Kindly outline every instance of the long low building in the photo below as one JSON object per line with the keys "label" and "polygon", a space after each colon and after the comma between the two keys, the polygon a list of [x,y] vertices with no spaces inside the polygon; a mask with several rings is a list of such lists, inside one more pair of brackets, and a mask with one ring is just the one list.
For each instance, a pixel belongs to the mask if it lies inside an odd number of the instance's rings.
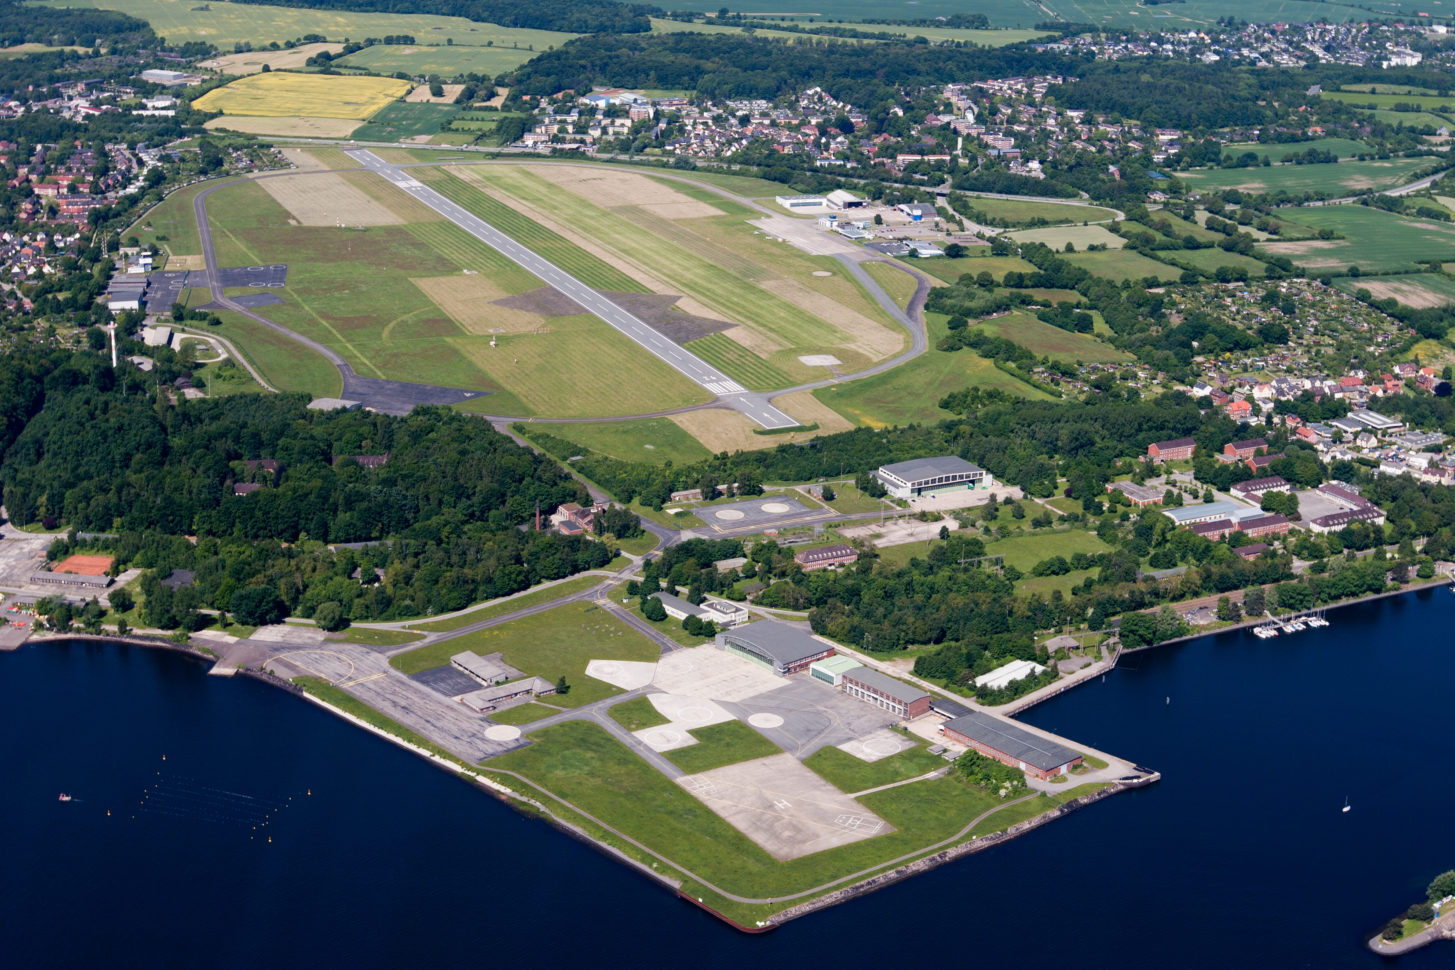
{"label": "long low building", "polygon": [[759,620],[716,635],[715,644],[728,653],[751,661],[785,676],[807,669],[812,663],[836,655],[834,646],[816,638],[810,633],[784,623],[770,620]]}
{"label": "long low building", "polygon": [[508,707],[527,702],[536,697],[556,694],[556,686],[538,675],[524,679],[484,688],[466,694],[460,697],[460,702],[477,713],[486,714]]}
{"label": "long low building", "polygon": [[979,712],[972,712],[946,722],[941,729],[947,738],[1012,767],[1016,767],[1044,780],[1063,774],[1073,766],[1082,763],[1082,756],[1068,748],[1025,730],[1010,721]]}
{"label": "long low building", "polygon": [[30,577],[30,583],[74,586],[100,589],[109,587],[113,581],[111,577],[103,575],[90,575],[67,572],[40,571]]}
{"label": "long low building", "polygon": [[841,686],[845,693],[889,711],[903,718],[914,718],[929,712],[931,697],[924,691],[869,668],[861,666],[843,673],[841,677]]}
{"label": "long low building", "polygon": [[896,498],[906,500],[925,494],[940,495],[951,491],[990,488],[994,483],[993,477],[983,469],[957,456],[941,456],[894,463],[880,467],[875,474],[889,494]]}

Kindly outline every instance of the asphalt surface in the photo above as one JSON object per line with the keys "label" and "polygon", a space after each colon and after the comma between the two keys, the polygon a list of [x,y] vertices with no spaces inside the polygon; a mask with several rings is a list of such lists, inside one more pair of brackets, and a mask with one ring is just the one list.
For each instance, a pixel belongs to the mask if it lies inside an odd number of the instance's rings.
{"label": "asphalt surface", "polygon": [[502,232],[412,177],[403,167],[389,164],[368,150],[354,150],[346,153],[368,170],[386,178],[398,188],[433,209],[566,296],[711,393],[721,401],[767,429],[795,428],[800,422],[770,404],[766,394],[748,392],[745,387],[664,336],[631,313]]}

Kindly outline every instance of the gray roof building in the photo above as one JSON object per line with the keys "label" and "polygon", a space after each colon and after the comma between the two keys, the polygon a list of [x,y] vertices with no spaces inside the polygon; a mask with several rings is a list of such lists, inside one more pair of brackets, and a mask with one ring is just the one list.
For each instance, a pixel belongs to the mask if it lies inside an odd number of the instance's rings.
{"label": "gray roof building", "polygon": [[979,712],[973,712],[956,718],[944,724],[944,730],[967,738],[1041,771],[1051,771],[1076,760],[1080,755],[1068,748],[1027,731],[1008,721]]}
{"label": "gray roof building", "polygon": [[465,651],[450,658],[452,665],[480,681],[492,685],[524,676],[522,672],[503,661],[503,653],[497,652],[484,656],[478,655],[471,651]]}
{"label": "gray roof building", "polygon": [[716,644],[726,651],[772,668],[779,674],[792,673],[819,659],[833,655],[835,650],[832,645],[815,639],[810,633],[784,623],[770,620],[761,620],[719,633],[715,639]]}
{"label": "gray roof building", "polygon": [[974,484],[983,481],[989,486],[991,477],[983,469],[957,456],[940,456],[910,460],[881,466],[875,475],[891,494],[903,498],[933,489],[947,489]]}
{"label": "gray roof building", "polygon": [[844,681],[852,681],[880,692],[886,696],[907,705],[915,701],[929,696],[925,691],[902,682],[870,668],[862,666],[844,673],[843,677]]}

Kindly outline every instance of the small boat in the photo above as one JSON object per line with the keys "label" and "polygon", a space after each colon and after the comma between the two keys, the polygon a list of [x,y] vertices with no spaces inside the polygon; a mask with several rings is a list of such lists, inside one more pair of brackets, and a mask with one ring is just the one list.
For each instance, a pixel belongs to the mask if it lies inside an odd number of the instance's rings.
{"label": "small boat", "polygon": [[1347,795],[1346,800],[1342,810],[1343,813],[1348,813],[1351,809]]}
{"label": "small boat", "polygon": [[73,801],[73,797],[70,795],[65,793],[61,793],[58,798],[59,802],[69,802]]}

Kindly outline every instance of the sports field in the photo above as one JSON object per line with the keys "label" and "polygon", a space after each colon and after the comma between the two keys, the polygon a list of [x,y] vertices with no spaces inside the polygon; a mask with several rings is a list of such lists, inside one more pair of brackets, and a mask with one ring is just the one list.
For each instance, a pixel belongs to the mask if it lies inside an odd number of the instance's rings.
{"label": "sports field", "polygon": [[1082,267],[1094,274],[1118,281],[1128,279],[1142,279],[1150,276],[1162,281],[1172,281],[1180,278],[1181,270],[1156,261],[1131,250],[1108,250],[1093,252],[1080,252],[1065,254],[1063,258],[1074,264]]}
{"label": "sports field", "polygon": [[1305,165],[1287,165],[1211,171],[1187,171],[1179,175],[1190,187],[1203,191],[1219,191],[1230,189],[1253,193],[1302,195],[1307,192],[1342,195],[1387,189],[1411,181],[1415,172],[1429,167],[1434,161],[1428,158],[1393,158],[1380,161],[1351,161]]}
{"label": "sports field", "polygon": [[149,22],[155,32],[174,45],[200,39],[226,50],[238,42],[260,47],[276,41],[281,44],[313,33],[334,41],[405,34],[414,36],[423,43],[481,46],[534,48],[541,52],[551,45],[559,45],[577,35],[568,33],[512,28],[455,17],[409,14],[370,13],[233,3],[214,0],[43,0],[48,6],[89,7],[119,11]]}
{"label": "sports field", "polygon": [[802,356],[831,355],[848,374],[900,351],[907,337],[834,259],[810,256],[757,232],[740,217],[724,215],[719,208],[632,172],[548,164],[534,167],[493,165],[452,167],[451,172],[479,196],[487,196],[513,209],[522,220],[556,233],[615,267],[654,293],[681,297],[675,308],[698,319],[686,345],[751,388],[768,390],[824,376],[824,369],[801,361]]}
{"label": "sports field", "polygon": [[948,333],[945,315],[926,314],[930,349],[922,355],[886,373],[813,391],[814,397],[855,424],[877,427],[941,420],[948,416],[937,404],[947,394],[975,385],[1002,390],[1011,395],[1035,399],[1046,399],[1047,395],[995,367],[993,363],[969,350],[946,353],[934,349],[936,342]]}
{"label": "sports field", "polygon": [[1310,239],[1292,242],[1263,242],[1257,247],[1268,254],[1288,256],[1296,265],[1320,274],[1330,272],[1338,273],[1348,266],[1358,265],[1362,272],[1382,273],[1418,270],[1420,260],[1437,259],[1447,261],[1455,259],[1455,225],[1413,218],[1359,205],[1304,207],[1297,211],[1298,222],[1316,230],[1326,228],[1344,238],[1329,240]]}
{"label": "sports field", "polygon": [[1358,289],[1367,289],[1375,299],[1394,299],[1408,307],[1419,309],[1450,305],[1455,302],[1455,281],[1443,275],[1429,273],[1396,276],[1383,278],[1359,277],[1345,277],[1336,279],[1334,285],[1342,291],[1353,295]]}
{"label": "sports field", "polygon": [[974,326],[979,330],[1014,342],[1040,356],[1048,356],[1054,359],[1088,362],[1117,362],[1129,359],[1128,355],[1089,335],[1070,332],[1050,325],[1026,313],[1017,311],[1002,316],[978,322]]}
{"label": "sports field", "polygon": [[209,92],[194,102],[194,107],[204,111],[260,117],[285,117],[296,116],[353,119],[366,119],[394,100],[407,94],[412,88],[410,82],[385,78],[273,72],[249,75]]}

